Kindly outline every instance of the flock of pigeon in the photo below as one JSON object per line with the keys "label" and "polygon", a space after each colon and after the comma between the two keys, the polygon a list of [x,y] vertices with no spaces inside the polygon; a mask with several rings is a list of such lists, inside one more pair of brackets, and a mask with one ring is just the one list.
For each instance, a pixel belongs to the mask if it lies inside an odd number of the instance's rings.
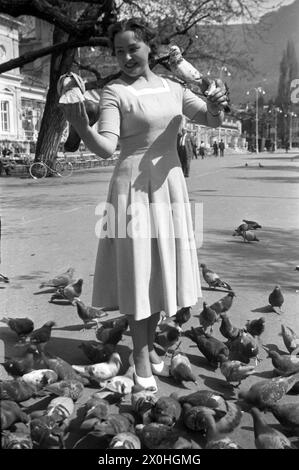
{"label": "flock of pigeon", "polygon": [[[102,320],[108,313],[102,309],[86,305],[80,300],[83,279],[75,280],[73,268],[42,284],[40,288],[49,288],[52,294],[50,301],[64,300],[75,306],[84,331],[86,327],[95,327],[95,341],[82,341],[80,347],[86,357],[86,365],[72,365],[62,358],[48,353],[46,345],[50,340],[54,321],[47,321],[41,328],[35,329],[31,318],[5,318],[1,320],[15,333],[18,343],[24,346],[24,357],[7,357],[2,365],[8,376],[0,382],[1,416],[1,445],[3,449],[54,449],[77,448],[119,449],[241,449],[240,444],[229,436],[240,425],[244,411],[250,411],[253,422],[256,449],[295,449],[292,437],[299,436],[299,402],[297,394],[291,402],[283,400],[288,392],[299,393],[299,336],[288,326],[281,323],[281,333],[287,352],[281,354],[262,345],[261,337],[265,330],[265,317],[248,320],[243,327],[235,326],[228,313],[236,295],[232,288],[205,264],[201,264],[202,275],[210,290],[226,294],[211,305],[203,301],[203,308],[198,317],[200,326],[187,328],[191,315],[191,308],[182,308],[171,318],[161,317],[156,333],[155,342],[169,360],[165,375],[180,388],[187,382],[195,383],[189,393],[173,393],[169,396],[157,396],[155,390],[142,388],[134,383],[134,365],[129,359],[129,367],[124,375],[120,375],[122,359],[117,349],[128,327],[126,315],[110,320]],[[200,388],[190,360],[180,345],[184,338],[188,338],[196,345],[208,368],[221,373],[229,391],[228,395]],[[232,400],[230,395],[248,377],[255,373],[261,348],[265,349],[273,364],[274,378],[255,381],[247,390],[238,391],[238,400]],[[281,316],[285,296],[277,285],[269,295],[269,308]],[[244,220],[234,233],[248,242],[260,225],[252,221]],[[279,430],[268,424],[265,415],[266,411],[272,413],[281,425]],[[43,404],[42,409],[30,410],[25,402],[34,397]],[[223,341],[213,336],[213,329],[218,325]]]}

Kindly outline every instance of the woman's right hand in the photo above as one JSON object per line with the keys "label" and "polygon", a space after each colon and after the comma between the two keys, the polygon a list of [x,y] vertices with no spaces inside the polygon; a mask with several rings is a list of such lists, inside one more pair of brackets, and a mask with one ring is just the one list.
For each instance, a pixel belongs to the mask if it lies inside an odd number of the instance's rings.
{"label": "woman's right hand", "polygon": [[60,107],[67,121],[69,121],[71,125],[75,128],[79,135],[83,134],[89,127],[89,119],[85,107],[84,102],[76,102],[78,103],[64,104],[59,104]]}

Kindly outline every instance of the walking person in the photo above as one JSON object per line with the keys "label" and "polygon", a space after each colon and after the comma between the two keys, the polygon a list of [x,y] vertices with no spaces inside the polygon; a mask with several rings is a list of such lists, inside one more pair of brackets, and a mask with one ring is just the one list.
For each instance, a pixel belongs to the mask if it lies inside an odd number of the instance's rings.
{"label": "walking person", "polygon": [[[120,146],[120,155],[110,182],[106,207],[111,211],[103,216],[94,279],[92,305],[106,307],[118,305],[121,314],[127,315],[133,342],[134,382],[147,389],[157,390],[157,384],[153,374],[162,375],[164,364],[153,347],[155,331],[162,311],[168,316],[173,316],[178,308],[193,306],[201,295],[199,272],[188,194],[176,147],[176,140],[183,113],[198,124],[216,127],[223,121],[222,106],[228,102],[221,80],[216,82],[216,87],[205,102],[179,83],[155,74],[149,67],[149,57],[154,51],[154,33],[139,19],[130,19],[115,23],[109,31],[113,54],[115,54],[121,71],[121,76],[104,87],[100,100],[101,110],[98,130],[91,129],[83,103],[61,105],[66,116],[91,152],[107,159],[113,154],[119,140]],[[120,221],[125,221],[125,233],[118,234],[124,227]],[[170,223],[165,223],[165,209]],[[171,211],[179,206],[179,214]]]}
{"label": "walking person", "polygon": [[218,157],[218,145],[216,141],[214,141],[213,146],[213,155],[216,157]]}
{"label": "walking person", "polygon": [[219,144],[220,157],[224,157],[225,144],[224,143],[222,139],[221,140]]}
{"label": "walking person", "polygon": [[201,159],[204,159],[205,155],[205,146],[203,141],[201,141],[201,143],[199,147],[199,154],[201,157]]}
{"label": "walking person", "polygon": [[194,154],[193,152],[193,148],[190,136],[185,128],[182,128],[181,134],[178,134],[177,147],[177,149],[182,168],[185,177],[189,177],[191,160]]}

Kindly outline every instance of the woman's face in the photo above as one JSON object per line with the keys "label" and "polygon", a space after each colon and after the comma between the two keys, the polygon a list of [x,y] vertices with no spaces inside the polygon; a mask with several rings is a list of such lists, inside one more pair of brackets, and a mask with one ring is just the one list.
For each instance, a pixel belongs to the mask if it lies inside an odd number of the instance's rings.
{"label": "woman's face", "polygon": [[115,54],[121,69],[125,74],[131,77],[137,77],[142,75],[149,67],[148,63],[148,59],[150,51],[150,47],[141,40],[136,37],[134,31],[127,31],[123,32],[120,32],[115,35],[114,42]]}

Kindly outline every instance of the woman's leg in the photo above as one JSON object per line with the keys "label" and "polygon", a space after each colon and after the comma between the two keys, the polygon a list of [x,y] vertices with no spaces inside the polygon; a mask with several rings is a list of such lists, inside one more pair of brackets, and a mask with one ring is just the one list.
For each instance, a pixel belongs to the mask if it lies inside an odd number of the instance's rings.
{"label": "woman's leg", "polygon": [[160,358],[157,354],[154,348],[154,342],[155,334],[158,322],[160,318],[160,312],[158,312],[150,316],[149,318],[148,325],[148,345],[150,362],[153,364],[158,364],[162,362]]}
{"label": "woman's leg", "polygon": [[137,321],[130,315],[128,315],[129,324],[132,337],[133,345],[133,356],[135,367],[136,374],[140,377],[148,377],[152,376],[152,372],[151,367],[149,356],[148,333],[148,326],[150,318],[145,318],[147,319]]}

